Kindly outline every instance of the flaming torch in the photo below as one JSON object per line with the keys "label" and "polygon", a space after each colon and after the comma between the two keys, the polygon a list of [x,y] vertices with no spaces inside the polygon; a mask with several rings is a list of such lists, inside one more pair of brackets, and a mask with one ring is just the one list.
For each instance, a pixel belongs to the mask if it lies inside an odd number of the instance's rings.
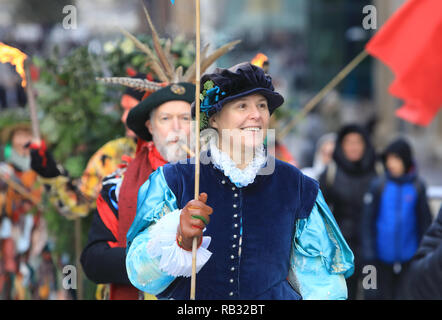
{"label": "flaming torch", "polygon": [[269,62],[268,58],[265,54],[261,53],[259,53],[252,59],[251,64],[255,65],[261,68],[267,73],[268,73],[269,67]]}
{"label": "flaming torch", "polygon": [[40,135],[35,98],[32,87],[31,75],[30,70],[30,60],[27,55],[18,49],[7,45],[1,42],[0,43],[0,63],[9,63],[14,66],[18,74],[21,76],[22,80],[21,84],[26,90],[27,98],[30,111],[31,120],[32,128],[33,135],[35,140],[40,141]]}

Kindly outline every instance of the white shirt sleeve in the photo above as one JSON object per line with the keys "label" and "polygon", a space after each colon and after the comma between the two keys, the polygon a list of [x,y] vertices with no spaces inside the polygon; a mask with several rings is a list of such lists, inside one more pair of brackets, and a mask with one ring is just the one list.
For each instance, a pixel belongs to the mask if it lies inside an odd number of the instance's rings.
{"label": "white shirt sleeve", "polygon": [[[153,258],[157,257],[160,259],[159,268],[164,272],[174,277],[182,276],[187,277],[191,277],[192,265],[192,252],[187,251],[179,247],[176,241],[177,228],[179,224],[179,219],[181,211],[177,209],[170,213],[165,215],[153,225],[151,226],[149,230],[151,237],[147,244],[147,253]],[[210,244],[211,238],[207,236],[203,236],[202,244],[197,251],[196,271],[198,272],[210,258],[212,253],[207,249]]]}

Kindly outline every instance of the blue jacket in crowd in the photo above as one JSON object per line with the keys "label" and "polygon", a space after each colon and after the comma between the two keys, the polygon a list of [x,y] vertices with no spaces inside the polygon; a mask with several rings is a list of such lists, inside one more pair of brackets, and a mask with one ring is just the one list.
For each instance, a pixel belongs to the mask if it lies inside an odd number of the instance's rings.
{"label": "blue jacket in crowd", "polygon": [[361,227],[363,258],[366,262],[380,261],[387,264],[402,263],[410,261],[418,248],[420,240],[431,223],[431,213],[427,202],[425,185],[418,177],[409,145],[401,139],[390,145],[384,153],[384,164],[388,154],[398,155],[403,161],[406,173],[399,177],[392,177],[387,169],[384,175],[373,180],[368,193],[364,196],[364,212]]}

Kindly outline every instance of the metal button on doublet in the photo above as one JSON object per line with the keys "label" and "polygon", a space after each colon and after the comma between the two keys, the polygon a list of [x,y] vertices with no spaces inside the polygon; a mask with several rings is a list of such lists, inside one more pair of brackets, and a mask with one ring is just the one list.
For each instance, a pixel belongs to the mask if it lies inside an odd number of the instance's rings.
{"label": "metal button on doublet", "polygon": [[233,208],[237,208],[237,205],[235,204],[233,204]]}
{"label": "metal button on doublet", "polygon": [[234,244],[233,243],[232,248],[236,248],[236,245]]}
{"label": "metal button on doublet", "polygon": [[234,255],[231,255],[231,258],[232,260],[236,258],[235,257]]}
{"label": "metal button on doublet", "polygon": [[237,218],[238,216],[238,214],[234,214],[234,216],[232,217]]}
{"label": "metal button on doublet", "polygon": [[229,296],[233,296],[233,292],[231,292],[230,291]]}
{"label": "metal button on doublet", "polygon": [[233,238],[236,239],[237,237],[237,235],[233,235]]}
{"label": "metal button on doublet", "polygon": [[231,269],[232,273],[235,269],[233,266]]}
{"label": "metal button on doublet", "polygon": [[232,187],[232,191],[235,191],[237,189],[234,187]]}
{"label": "metal button on doublet", "polygon": [[236,193],[235,192],[234,197],[238,197],[238,194]]}
{"label": "metal button on doublet", "polygon": [[234,227],[237,228],[238,228],[238,224],[234,224]]}
{"label": "metal button on doublet", "polygon": [[234,279],[230,279],[230,283],[233,283],[234,281]]}
{"label": "metal button on doublet", "polygon": [[224,180],[222,180],[221,183],[224,184],[227,182]]}

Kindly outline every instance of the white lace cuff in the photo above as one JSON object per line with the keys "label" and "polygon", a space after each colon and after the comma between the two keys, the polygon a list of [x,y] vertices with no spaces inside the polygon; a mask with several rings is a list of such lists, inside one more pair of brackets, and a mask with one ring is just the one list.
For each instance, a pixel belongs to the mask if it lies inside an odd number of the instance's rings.
{"label": "white lace cuff", "polygon": [[[192,269],[192,252],[187,251],[179,247],[176,242],[176,234],[181,210],[176,210],[167,214],[157,221],[153,226],[149,228],[150,239],[147,244],[147,253],[153,258],[160,257],[160,261],[159,266],[162,271],[172,276],[177,277],[179,276],[190,277]],[[196,271],[198,272],[210,258],[212,253],[206,249],[210,245],[211,238],[207,236],[203,236],[202,244],[197,251]]]}

